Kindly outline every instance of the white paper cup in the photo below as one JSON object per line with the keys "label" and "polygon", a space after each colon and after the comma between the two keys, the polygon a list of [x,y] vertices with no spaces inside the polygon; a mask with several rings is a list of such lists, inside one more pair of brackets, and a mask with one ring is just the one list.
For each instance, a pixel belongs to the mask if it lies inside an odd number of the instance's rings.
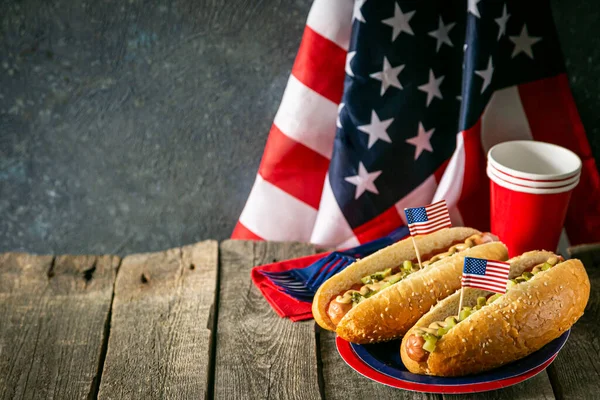
{"label": "white paper cup", "polygon": [[504,142],[494,146],[488,151],[488,163],[501,172],[514,178],[535,181],[553,182],[571,179],[580,174],[582,163],[579,157],[568,149],[549,143],[521,140]]}
{"label": "white paper cup", "polygon": [[560,182],[554,186],[546,186],[550,184],[544,181],[540,186],[533,185],[529,182],[516,181],[515,179],[507,180],[489,165],[488,166],[486,171],[488,177],[497,184],[511,190],[525,193],[540,194],[547,194],[560,193],[570,191],[576,187],[579,182],[580,175],[575,176],[573,179],[569,179],[563,183]]}
{"label": "white paper cup", "polygon": [[490,163],[488,163],[487,168],[488,177],[489,175],[491,180],[492,178],[489,174],[493,174],[497,179],[520,186],[535,188],[549,188],[564,187],[571,184],[579,182],[580,177],[580,173],[562,180],[545,180],[539,181],[528,179],[519,178],[505,173],[497,169]]}

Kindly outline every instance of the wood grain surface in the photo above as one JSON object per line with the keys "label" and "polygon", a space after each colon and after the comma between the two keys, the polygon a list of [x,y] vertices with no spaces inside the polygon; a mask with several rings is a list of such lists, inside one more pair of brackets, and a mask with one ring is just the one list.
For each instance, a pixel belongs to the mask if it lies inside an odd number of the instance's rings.
{"label": "wood grain surface", "polygon": [[591,283],[591,291],[589,300],[584,314],[573,327],[569,339],[555,361],[548,369],[557,398],[564,399],[600,399],[600,341],[599,337],[600,319],[600,245],[580,246],[569,249],[570,258],[579,258],[583,261]]}
{"label": "wood grain surface", "polygon": [[315,253],[313,246],[304,244],[237,241],[224,241],[220,247],[221,270],[216,348],[215,399],[319,399],[317,359],[313,321],[293,322],[279,317],[271,308],[250,280],[250,271],[253,266]]}
{"label": "wood grain surface", "polygon": [[444,395],[443,399],[461,400],[465,399],[482,400],[530,400],[534,399],[538,400],[555,399],[552,386],[547,373],[544,371],[534,377],[516,385],[502,389],[486,392],[462,395]]}
{"label": "wood grain surface", "polygon": [[175,398],[260,399],[346,399],[354,398],[442,400],[477,399],[596,399],[600,390],[600,356],[597,333],[600,316],[600,246],[570,248],[570,255],[584,260],[592,285],[591,296],[584,315],[573,328],[571,336],[555,362],[545,371],[525,382],[505,389],[469,395],[445,395],[414,393],[384,386],[362,376],[346,365],[337,352],[334,333],[320,329],[313,321],[294,322],[278,317],[251,281],[250,272],[253,266],[315,253],[315,248],[308,244],[237,241],[228,240],[219,245],[214,240],[156,253],[135,254],[122,260],[115,256],[37,256],[19,253],[0,254],[0,399],[43,398],[134,399]]}
{"label": "wood grain surface", "polygon": [[385,400],[390,399],[441,399],[440,395],[416,393],[386,386],[375,382],[359,374],[346,364],[338,353],[335,343],[335,333],[318,328],[315,328],[320,332],[321,356],[323,367],[324,388],[325,398],[328,400],[369,399]]}
{"label": "wood grain surface", "polygon": [[99,399],[203,398],[206,394],[208,376],[210,331],[208,327],[212,325],[210,309],[214,301],[218,258],[218,246],[216,241],[205,241],[197,244],[156,253],[138,254],[124,258],[116,283],[108,348],[99,394]]}
{"label": "wood grain surface", "polygon": [[53,398],[58,399],[94,397],[97,389],[106,324],[109,314],[114,281],[120,259],[114,256],[34,256],[26,254],[7,253],[0,255],[0,399],[25,398]]}

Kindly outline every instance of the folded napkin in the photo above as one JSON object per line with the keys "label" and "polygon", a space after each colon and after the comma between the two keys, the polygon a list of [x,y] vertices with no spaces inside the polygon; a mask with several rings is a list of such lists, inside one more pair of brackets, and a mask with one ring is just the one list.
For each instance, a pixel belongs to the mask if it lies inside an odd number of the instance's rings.
{"label": "folded napkin", "polygon": [[280,317],[288,318],[294,321],[308,320],[313,318],[311,308],[312,303],[308,302],[300,301],[279,290],[270,280],[260,273],[260,271],[277,272],[306,267],[330,253],[326,252],[317,254],[255,267],[251,270],[251,277],[253,282],[261,292],[265,298]]}

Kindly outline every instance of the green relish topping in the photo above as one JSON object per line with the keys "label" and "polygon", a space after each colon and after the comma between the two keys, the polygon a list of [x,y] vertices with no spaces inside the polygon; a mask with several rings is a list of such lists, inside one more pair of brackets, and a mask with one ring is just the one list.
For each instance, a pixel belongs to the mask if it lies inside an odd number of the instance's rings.
{"label": "green relish topping", "polygon": [[[473,307],[463,307],[458,316],[452,316],[448,317],[443,321],[438,321],[431,323],[428,327],[415,329],[415,335],[424,337],[425,342],[423,345],[423,349],[431,353],[435,348],[438,340],[456,325],[484,307],[494,302],[502,296],[502,294],[497,293],[486,298],[482,297],[477,297],[477,304]],[[552,256],[544,263],[536,266],[530,271],[523,272],[519,277],[512,279],[507,282],[507,290],[523,282],[526,282],[532,279],[540,272],[545,271],[558,264],[561,260],[558,257]]]}
{"label": "green relish topping", "polygon": [[[382,290],[400,281],[420,269],[418,264],[408,260],[403,262],[400,266],[379,271],[361,278],[361,286],[359,290],[351,289],[336,297],[335,301],[342,304],[351,304],[354,306],[365,299],[370,297]],[[430,259],[421,264],[425,267],[437,261],[450,256],[458,252],[474,246],[481,241],[482,234],[475,234],[468,238],[462,243],[456,244],[450,247],[447,252],[436,254]]]}
{"label": "green relish topping", "polygon": [[365,276],[361,278],[362,286],[359,290],[348,290],[342,296],[337,296],[336,301],[343,304],[353,303],[353,305],[357,304],[363,300],[372,296],[381,290],[398,282],[410,274],[419,270],[419,266],[414,264],[410,261],[405,261],[397,273],[392,273],[392,268],[388,268],[383,271],[378,272]]}

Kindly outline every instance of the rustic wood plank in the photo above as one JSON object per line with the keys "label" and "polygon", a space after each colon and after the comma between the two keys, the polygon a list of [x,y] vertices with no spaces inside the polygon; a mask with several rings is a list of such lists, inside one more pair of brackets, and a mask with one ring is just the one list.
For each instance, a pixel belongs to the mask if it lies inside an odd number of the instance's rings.
{"label": "rustic wood plank", "polygon": [[315,253],[313,246],[299,243],[272,243],[229,240],[222,243],[220,247],[221,271],[216,348],[215,399],[263,399],[267,398],[298,399],[319,399],[317,360],[313,321],[293,322],[279,317],[271,308],[251,281],[249,272],[253,266]]}
{"label": "rustic wood plank", "polygon": [[441,399],[441,396],[434,394],[417,393],[390,387],[384,385],[373,381],[359,374],[346,364],[338,353],[335,343],[335,333],[316,327],[320,333],[321,354],[324,383],[324,392],[326,400],[371,399],[383,400],[390,399]]}
{"label": "rustic wood plank", "polygon": [[114,256],[61,256],[57,257],[10,253],[0,255],[0,398],[84,398],[96,395],[105,331],[119,258]]}
{"label": "rustic wood plank", "polygon": [[203,398],[206,392],[209,360],[209,345],[211,320],[210,309],[214,301],[218,261],[218,245],[216,241],[206,241],[197,244],[156,253],[137,254],[124,258],[116,283],[108,348],[99,394],[99,399]]}
{"label": "rustic wood plank", "polygon": [[486,392],[463,395],[443,395],[444,400],[452,399],[456,400],[460,399],[479,400],[528,400],[555,399],[550,380],[546,371],[542,372],[530,379],[519,384],[502,389]]}
{"label": "rustic wood plank", "polygon": [[573,326],[570,337],[566,344],[555,361],[548,370],[557,398],[562,399],[597,399],[600,392],[600,345],[598,331],[600,316],[600,245],[586,245],[570,248],[569,253],[572,258],[579,258],[584,262],[591,284],[590,298],[584,314],[580,320]]}

